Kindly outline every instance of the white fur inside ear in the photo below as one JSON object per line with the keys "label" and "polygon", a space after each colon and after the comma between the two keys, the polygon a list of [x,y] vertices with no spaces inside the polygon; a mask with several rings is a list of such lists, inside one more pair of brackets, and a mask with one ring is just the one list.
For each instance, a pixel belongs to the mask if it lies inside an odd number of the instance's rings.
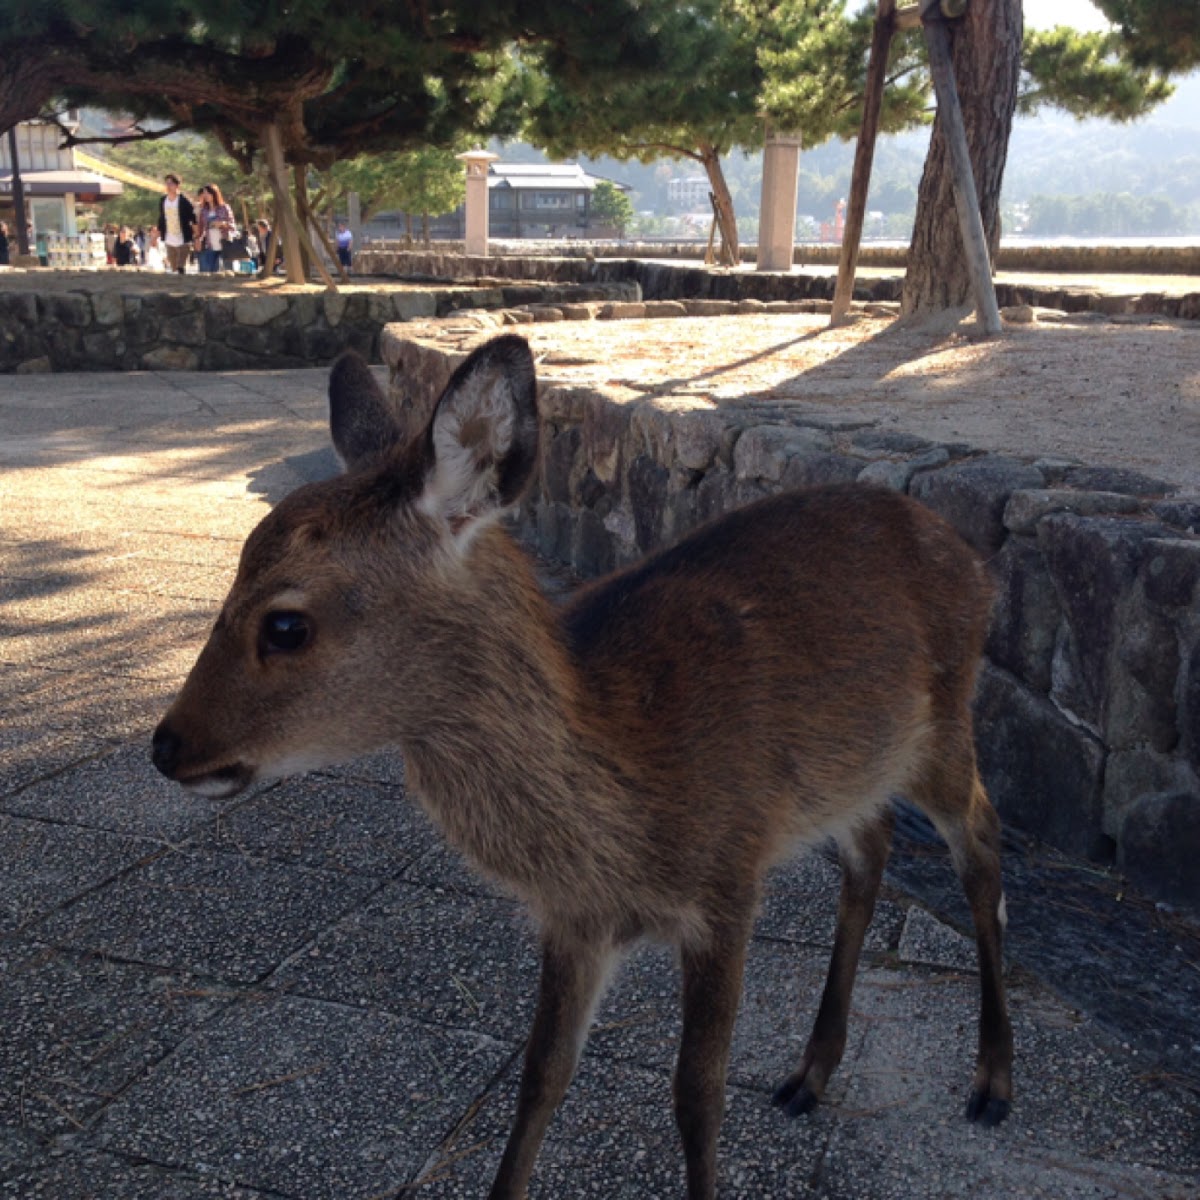
{"label": "white fur inside ear", "polygon": [[432,433],[436,464],[427,479],[425,490],[416,505],[422,512],[447,520],[460,538],[471,536],[503,511],[498,496],[498,465],[512,447],[515,431],[516,411],[509,382],[500,371],[482,372],[457,394],[444,398],[436,413]]}

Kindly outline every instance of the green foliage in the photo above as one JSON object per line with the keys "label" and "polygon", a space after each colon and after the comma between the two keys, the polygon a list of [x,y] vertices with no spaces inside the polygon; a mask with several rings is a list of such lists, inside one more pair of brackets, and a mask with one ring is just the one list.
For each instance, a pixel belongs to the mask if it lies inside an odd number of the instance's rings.
{"label": "green foliage", "polygon": [[1182,73],[1200,64],[1200,5],[1194,0],[1092,0],[1117,29],[1130,62],[1139,67],[1150,67],[1170,73]]}
{"label": "green foliage", "polygon": [[1187,210],[1164,196],[1136,196],[1127,192],[1086,195],[1035,195],[1029,203],[1029,217],[1025,232],[1041,236],[1113,237],[1182,235],[1188,232],[1194,218]]}
{"label": "green foliage", "polygon": [[1134,66],[1120,57],[1121,41],[1116,34],[1084,33],[1063,26],[1049,31],[1026,31],[1022,64],[1025,80],[1018,103],[1019,111],[1027,115],[1043,107],[1057,107],[1080,119],[1098,115],[1118,122],[1138,119],[1170,96],[1174,89],[1157,70]]}
{"label": "green foliage", "polygon": [[416,150],[361,156],[335,164],[323,178],[331,200],[356,191],[359,195],[364,215],[386,209],[394,209],[411,214],[437,216],[452,211],[463,201],[465,193],[464,170],[454,151],[426,147]]}
{"label": "green foliage", "polygon": [[602,180],[596,186],[591,195],[590,202],[590,211],[592,216],[598,223],[615,226],[623,237],[626,230],[635,216],[632,202],[624,192],[610,181]]}
{"label": "green foliage", "polygon": [[[100,157],[159,182],[169,171],[180,178],[182,190],[193,198],[201,186],[214,183],[221,187],[224,197],[233,205],[239,222],[241,218],[240,200],[246,199],[252,219],[262,210],[262,196],[267,190],[265,182],[256,176],[247,177],[212,136],[198,134],[180,134],[165,139],[133,142],[104,149]],[[102,216],[106,224],[148,225],[157,220],[160,193],[126,183],[123,195],[104,204]]]}

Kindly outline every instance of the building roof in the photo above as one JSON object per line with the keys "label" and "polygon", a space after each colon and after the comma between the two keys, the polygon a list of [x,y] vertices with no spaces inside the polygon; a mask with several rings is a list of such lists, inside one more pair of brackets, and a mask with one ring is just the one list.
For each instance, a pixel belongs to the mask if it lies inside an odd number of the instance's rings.
{"label": "building roof", "polygon": [[626,186],[588,173],[578,163],[554,164],[517,164],[491,163],[489,169],[488,188],[510,188],[516,190],[593,190],[599,182],[611,182],[622,190],[629,190]]}
{"label": "building roof", "polygon": [[[80,170],[65,170],[31,171],[22,169],[21,174],[25,195],[30,196],[62,196],[68,193],[96,195],[103,197],[113,197],[121,195],[124,189],[121,182],[94,173]],[[12,195],[12,170],[0,170],[0,194]]]}

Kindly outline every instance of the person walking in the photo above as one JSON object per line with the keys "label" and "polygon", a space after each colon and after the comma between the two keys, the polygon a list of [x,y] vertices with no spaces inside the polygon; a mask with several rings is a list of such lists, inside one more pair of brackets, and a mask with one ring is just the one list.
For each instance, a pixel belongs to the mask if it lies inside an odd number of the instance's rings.
{"label": "person walking", "polygon": [[0,220],[0,265],[6,266],[10,264],[10,248],[8,232],[8,225],[4,222]]}
{"label": "person walking", "polygon": [[181,274],[185,273],[188,258],[195,233],[196,213],[192,202],[181,192],[179,178],[173,174],[167,174],[164,178],[166,193],[159,203],[158,231],[164,245],[167,263],[170,269]]}
{"label": "person walking", "polygon": [[225,243],[232,237],[236,229],[232,210],[223,197],[220,187],[215,184],[209,184],[199,190],[200,207],[197,216],[197,247],[200,259],[200,272],[205,273],[218,273],[222,267],[222,250]]}
{"label": "person walking", "polygon": [[165,243],[160,236],[158,228],[152,225],[148,228],[143,264],[147,269],[156,272],[163,272],[167,270],[167,261]]}
{"label": "person walking", "polygon": [[352,256],[353,234],[344,221],[338,223],[335,237],[337,254],[339,261],[348,272],[352,264]]}
{"label": "person walking", "polygon": [[121,226],[114,241],[113,254],[114,262],[117,267],[137,266],[139,259],[137,244],[128,226]]}

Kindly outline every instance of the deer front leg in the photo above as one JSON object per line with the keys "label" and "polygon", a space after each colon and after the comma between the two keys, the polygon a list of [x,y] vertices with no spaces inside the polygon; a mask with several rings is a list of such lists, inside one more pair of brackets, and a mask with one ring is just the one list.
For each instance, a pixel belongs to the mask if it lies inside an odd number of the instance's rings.
{"label": "deer front leg", "polygon": [[596,1003],[599,999],[616,951],[610,944],[564,943],[547,936],[543,942],[538,1004],[526,1051],[515,1120],[490,1196],[490,1200],[523,1200],[545,1131],[574,1074]]}
{"label": "deer front leg", "polygon": [[851,996],[865,934],[871,919],[892,842],[893,820],[890,808],[872,823],[838,841],[843,874],[836,931],[828,974],[814,1026],[799,1068],[777,1088],[772,1102],[793,1118],[814,1108],[823,1096],[828,1080],[841,1060],[845,1046]]}
{"label": "deer front leg", "polygon": [[674,1086],[675,1111],[685,1153],[689,1200],[714,1200],[716,1189],[718,1135],[724,1112],[726,1077],[733,1029],[740,1000],[749,922],[724,932],[703,950],[685,949],[682,955],[683,979],[683,1030]]}

